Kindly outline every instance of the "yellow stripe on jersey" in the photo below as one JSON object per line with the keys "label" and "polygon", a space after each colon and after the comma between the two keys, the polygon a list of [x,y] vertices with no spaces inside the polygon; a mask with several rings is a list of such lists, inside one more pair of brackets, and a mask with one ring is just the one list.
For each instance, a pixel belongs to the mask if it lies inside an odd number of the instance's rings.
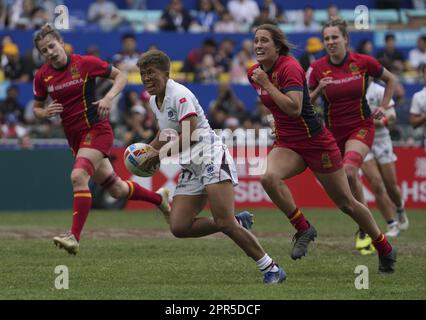
{"label": "yellow stripe on jersey", "polygon": [[84,118],[86,123],[89,128],[91,127],[89,120],[88,121],[87,110],[88,110],[87,103],[85,95],[87,79],[88,79],[88,75],[87,73],[83,84],[83,95],[84,113]]}
{"label": "yellow stripe on jersey", "polygon": [[311,137],[310,129],[309,128],[306,122],[302,116],[300,117],[302,121],[302,122],[305,127],[309,138]]}

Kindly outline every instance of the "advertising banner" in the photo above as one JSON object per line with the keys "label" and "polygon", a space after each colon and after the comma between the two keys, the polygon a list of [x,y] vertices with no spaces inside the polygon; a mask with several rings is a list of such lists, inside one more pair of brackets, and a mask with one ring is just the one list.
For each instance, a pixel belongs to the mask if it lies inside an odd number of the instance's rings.
{"label": "advertising banner", "polygon": [[[399,185],[406,203],[407,208],[426,208],[426,154],[423,148],[394,148],[398,158],[396,165]],[[257,158],[255,153],[248,150],[235,148],[232,154],[237,165],[239,184],[235,189],[235,195],[236,207],[243,208],[266,207],[275,207],[262,187],[258,170],[252,170],[254,166],[264,159]],[[334,205],[310,170],[308,169],[301,174],[286,181],[293,194],[298,206],[308,208],[332,208]],[[118,175],[125,179],[130,179],[153,191],[165,185],[173,193],[180,171],[180,166],[173,164],[162,165],[159,171],[152,178],[144,178],[133,176],[126,170],[123,161],[123,147],[112,150],[115,157],[114,165]],[[363,177],[364,191],[369,207],[375,207],[375,200],[367,181]],[[133,209],[150,208],[151,206],[143,202],[129,201],[125,209]]]}

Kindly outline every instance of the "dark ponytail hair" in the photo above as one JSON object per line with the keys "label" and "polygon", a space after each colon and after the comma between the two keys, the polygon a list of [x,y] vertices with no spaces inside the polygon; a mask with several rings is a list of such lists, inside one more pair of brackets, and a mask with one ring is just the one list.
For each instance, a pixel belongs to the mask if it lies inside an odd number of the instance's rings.
{"label": "dark ponytail hair", "polygon": [[285,55],[285,56],[289,55],[291,49],[295,46],[289,42],[283,31],[276,26],[271,24],[262,24],[255,29],[255,34],[260,30],[265,30],[269,32],[270,33],[276,47],[279,48],[279,55]]}

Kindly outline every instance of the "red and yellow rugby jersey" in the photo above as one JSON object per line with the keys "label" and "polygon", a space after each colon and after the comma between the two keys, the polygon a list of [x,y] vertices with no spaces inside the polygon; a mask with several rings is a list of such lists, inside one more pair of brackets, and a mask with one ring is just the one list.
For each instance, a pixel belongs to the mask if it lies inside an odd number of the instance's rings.
{"label": "red and yellow rugby jersey", "polygon": [[112,70],[112,66],[106,62],[94,56],[84,56],[73,54],[68,56],[67,63],[63,68],[57,69],[53,68],[50,64],[43,65],[35,75],[33,86],[34,92],[34,98],[39,101],[44,101],[48,94],[54,100],[63,105],[64,110],[61,114],[62,123],[66,132],[89,128],[94,124],[101,121],[108,121],[107,119],[101,120],[98,115],[96,106],[92,104],[95,100],[95,83],[96,77],[101,77],[108,78]]}
{"label": "red and yellow rugby jersey", "polygon": [[323,89],[324,111],[324,116],[327,127],[348,126],[355,125],[370,117],[371,112],[366,99],[366,93],[368,85],[368,75],[376,78],[380,77],[383,71],[383,66],[375,59],[367,55],[352,52],[348,52],[342,62],[337,65],[332,63],[327,55],[313,62],[307,73],[309,87],[312,91],[317,87],[321,79],[325,77],[332,77],[333,81]]}
{"label": "red and yellow rugby jersey", "polygon": [[304,140],[313,136],[322,130],[322,125],[316,114],[310,101],[305,72],[297,61],[292,56],[280,56],[277,60],[272,68],[267,72],[270,82],[283,93],[291,91],[299,91],[303,93],[302,110],[300,116],[296,118],[288,116],[281,110],[269,95],[267,91],[260,86],[251,79],[254,70],[260,66],[257,63],[248,70],[248,77],[251,84],[257,92],[262,102],[271,112],[275,120],[276,132],[276,139],[283,140],[290,142],[295,141]]}

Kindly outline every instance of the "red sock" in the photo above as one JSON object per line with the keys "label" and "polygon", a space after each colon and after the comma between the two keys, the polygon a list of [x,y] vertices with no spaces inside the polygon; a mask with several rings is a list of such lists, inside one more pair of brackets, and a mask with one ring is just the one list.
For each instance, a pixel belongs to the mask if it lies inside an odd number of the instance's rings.
{"label": "red sock", "polygon": [[141,186],[133,181],[127,180],[126,182],[129,186],[129,194],[128,199],[131,200],[135,200],[146,201],[152,203],[156,205],[160,205],[162,201],[162,197],[158,194]]}
{"label": "red sock", "polygon": [[83,190],[74,192],[73,209],[74,209],[73,216],[73,221],[72,225],[71,232],[79,242],[80,238],[80,234],[82,230],[90,210],[92,201],[92,197],[90,191],[91,190]]}
{"label": "red sock", "polygon": [[302,213],[299,208],[296,208],[288,217],[291,223],[296,229],[298,232],[302,232],[308,229],[310,225],[309,224]]}
{"label": "red sock", "polygon": [[385,235],[382,232],[378,238],[373,241],[373,244],[380,256],[385,256],[389,254],[391,252],[392,248]]}

